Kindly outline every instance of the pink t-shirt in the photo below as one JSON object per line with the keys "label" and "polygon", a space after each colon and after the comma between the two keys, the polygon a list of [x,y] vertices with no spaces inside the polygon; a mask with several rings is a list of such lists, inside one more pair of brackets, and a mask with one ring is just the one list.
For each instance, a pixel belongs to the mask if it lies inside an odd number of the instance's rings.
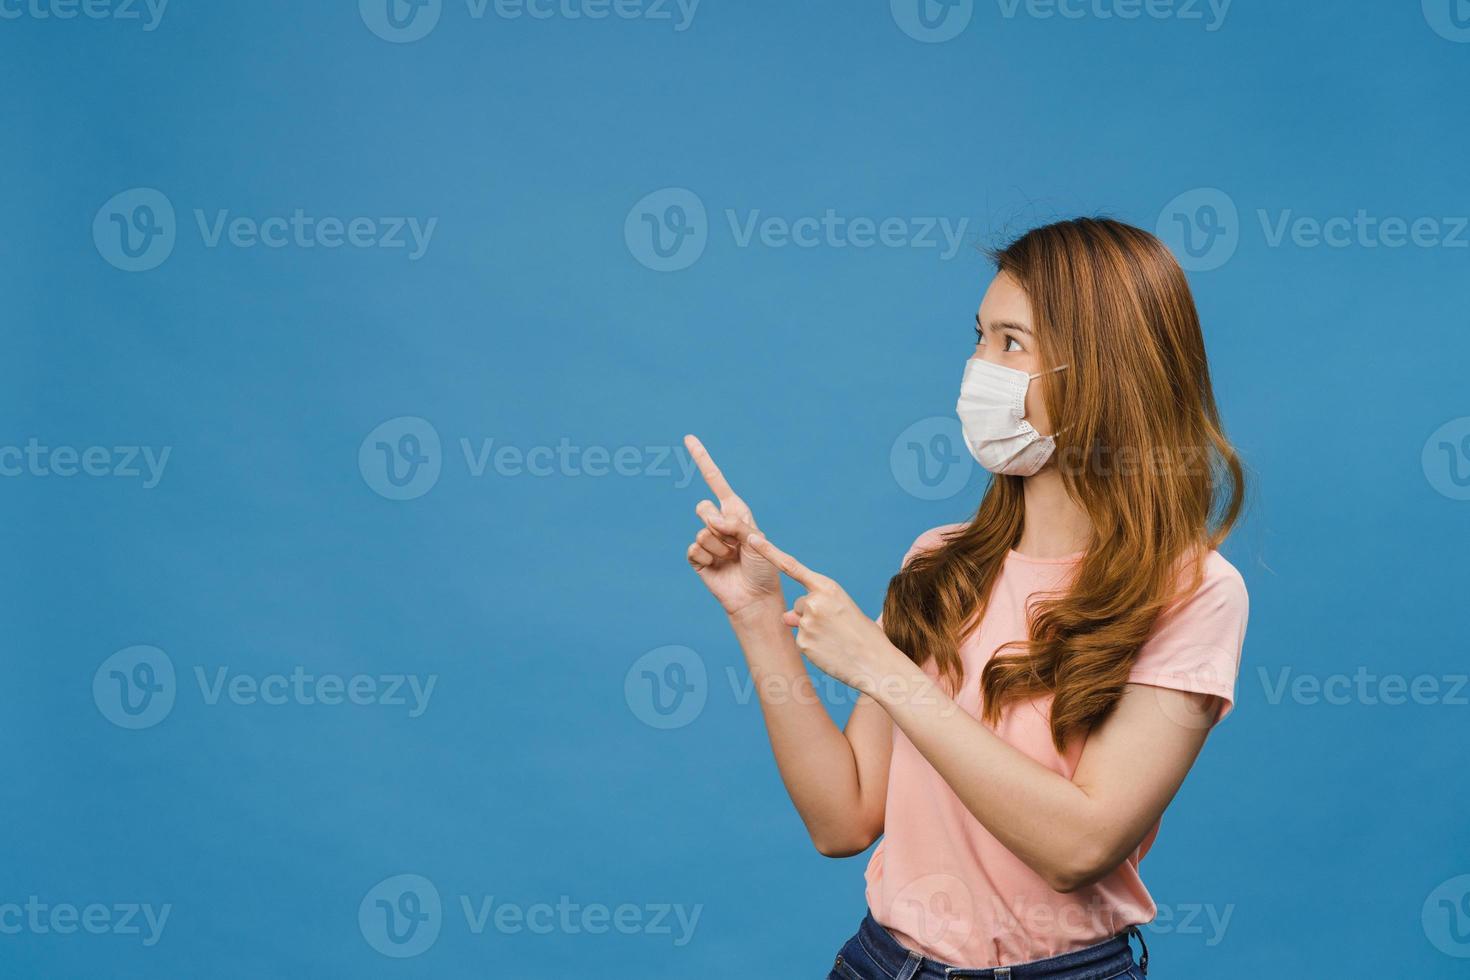
{"label": "pink t-shirt", "polygon": [[[1013,965],[1081,949],[1155,917],[1156,908],[1137,870],[1158,832],[1157,823],[1136,850],[1118,869],[1093,885],[1069,894],[1059,894],[984,828],[896,725],[885,814],[885,836],[871,856],[866,872],[868,904],[875,917],[904,945],[947,964],[968,967]],[[1240,575],[1217,551],[1208,555],[1202,587],[1163,614],[1132,669],[1129,682],[1215,695],[1221,699],[1219,713],[1211,718],[1181,718],[1181,723],[1211,725],[1230,711],[1247,617],[1247,593]],[[1039,560],[1011,552],[997,579],[983,620],[960,646],[966,680],[955,701],[965,712],[980,717],[979,677],[985,664],[1003,643],[1028,637],[1027,602],[1034,594],[1062,589],[1078,558]],[[1049,697],[1007,708],[995,730],[1001,739],[1070,780],[1080,759],[1085,739],[1074,739],[1065,754],[1057,752],[1050,738]],[[929,530],[917,540],[908,555],[937,546],[954,525]]]}

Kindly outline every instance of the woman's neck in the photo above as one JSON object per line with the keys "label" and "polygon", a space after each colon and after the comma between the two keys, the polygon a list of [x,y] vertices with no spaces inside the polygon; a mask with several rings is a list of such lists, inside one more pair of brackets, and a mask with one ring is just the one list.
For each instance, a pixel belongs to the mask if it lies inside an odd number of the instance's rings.
{"label": "woman's neck", "polygon": [[1080,553],[1087,548],[1091,535],[1091,523],[1085,511],[1067,492],[1060,473],[1053,464],[1025,480],[1023,485],[1024,503],[1023,530],[1015,550],[1024,556],[1041,559],[1063,558]]}

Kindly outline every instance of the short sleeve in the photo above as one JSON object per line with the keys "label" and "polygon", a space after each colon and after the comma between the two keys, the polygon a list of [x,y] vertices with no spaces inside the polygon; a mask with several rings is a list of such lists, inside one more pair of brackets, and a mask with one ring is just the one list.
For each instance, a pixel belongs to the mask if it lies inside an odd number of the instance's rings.
{"label": "short sleeve", "polygon": [[906,566],[911,558],[918,554],[936,549],[942,545],[947,537],[965,528],[965,524],[950,524],[936,527],[928,530],[921,534],[912,544],[904,555],[899,568]]}
{"label": "short sleeve", "polygon": [[1248,596],[1244,582],[1238,571],[1217,552],[1211,552],[1205,561],[1204,578],[1196,591],[1164,612],[1139,653],[1128,678],[1129,682],[1220,697],[1221,704],[1216,723],[1233,709],[1235,688],[1248,617]]}

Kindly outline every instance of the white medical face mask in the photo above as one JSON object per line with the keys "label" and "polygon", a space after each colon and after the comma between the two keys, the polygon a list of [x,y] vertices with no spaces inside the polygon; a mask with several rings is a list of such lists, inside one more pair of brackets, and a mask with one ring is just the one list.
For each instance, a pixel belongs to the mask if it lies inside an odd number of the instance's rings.
{"label": "white medical face mask", "polygon": [[[1043,467],[1055,450],[1054,435],[1042,436],[1024,419],[1026,394],[1031,380],[1047,372],[1032,375],[975,357],[966,364],[957,409],[966,443],[975,459],[991,473],[1030,477]],[[1050,371],[1063,371],[1068,365],[1062,365]]]}

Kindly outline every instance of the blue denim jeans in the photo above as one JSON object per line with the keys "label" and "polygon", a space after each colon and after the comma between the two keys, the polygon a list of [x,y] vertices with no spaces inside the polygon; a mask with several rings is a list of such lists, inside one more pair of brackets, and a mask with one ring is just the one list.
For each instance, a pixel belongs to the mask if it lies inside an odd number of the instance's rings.
{"label": "blue denim jeans", "polygon": [[[869,914],[863,920],[857,933],[841,949],[827,980],[991,980],[1144,980],[1149,956],[1141,934],[1135,927],[1101,943],[1078,951],[1024,964],[986,968],[968,968],[956,967],[927,958],[902,946]],[[1137,936],[1142,950],[1142,964],[1135,962],[1129,940],[1130,936]]]}

